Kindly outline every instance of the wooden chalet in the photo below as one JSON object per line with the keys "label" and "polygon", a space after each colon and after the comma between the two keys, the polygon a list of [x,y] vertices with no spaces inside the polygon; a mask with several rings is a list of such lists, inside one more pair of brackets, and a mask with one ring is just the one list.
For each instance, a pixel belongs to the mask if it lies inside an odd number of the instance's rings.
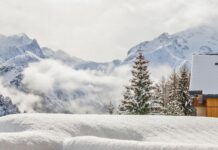
{"label": "wooden chalet", "polygon": [[193,106],[196,108],[197,116],[218,117],[218,54],[204,54],[200,55],[193,55],[193,59],[191,75],[190,88],[190,93],[193,100]]}

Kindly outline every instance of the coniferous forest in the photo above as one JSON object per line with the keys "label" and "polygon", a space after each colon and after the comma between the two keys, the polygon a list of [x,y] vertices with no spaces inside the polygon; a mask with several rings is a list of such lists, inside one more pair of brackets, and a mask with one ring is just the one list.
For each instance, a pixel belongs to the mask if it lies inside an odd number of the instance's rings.
{"label": "coniferous forest", "polygon": [[169,115],[180,116],[187,115],[185,116],[195,115],[195,110],[192,104],[191,98],[189,94],[190,72],[188,68],[185,65],[179,68],[178,71],[174,70],[168,78],[162,77],[158,83],[151,82],[150,75],[148,67],[150,63],[146,60],[141,52],[139,52],[136,58],[131,71],[132,75],[129,85],[125,86],[125,90],[123,94],[123,98],[121,101],[118,112],[121,114],[140,114],[163,115]]}

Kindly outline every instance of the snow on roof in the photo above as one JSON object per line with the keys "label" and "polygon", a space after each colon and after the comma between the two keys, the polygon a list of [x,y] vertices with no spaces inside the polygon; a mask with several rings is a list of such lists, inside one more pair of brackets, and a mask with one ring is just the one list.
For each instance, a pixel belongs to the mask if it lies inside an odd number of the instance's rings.
{"label": "snow on roof", "polygon": [[193,55],[193,59],[191,76],[190,89],[190,91],[202,91],[203,94],[218,94],[218,55],[206,54],[204,55]]}

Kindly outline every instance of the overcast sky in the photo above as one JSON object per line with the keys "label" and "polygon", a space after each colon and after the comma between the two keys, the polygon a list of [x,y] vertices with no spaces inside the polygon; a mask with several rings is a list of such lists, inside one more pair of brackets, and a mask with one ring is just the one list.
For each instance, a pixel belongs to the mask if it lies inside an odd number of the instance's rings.
{"label": "overcast sky", "polygon": [[117,58],[124,58],[129,48],[143,41],[152,39],[153,38],[164,32],[174,33],[183,30],[187,28],[196,26],[215,19],[218,13],[218,0],[0,0],[0,33],[7,35],[21,33],[25,33],[32,38],[36,38],[41,46],[46,46],[55,49],[61,49],[74,56],[89,60],[100,61],[108,61]]}

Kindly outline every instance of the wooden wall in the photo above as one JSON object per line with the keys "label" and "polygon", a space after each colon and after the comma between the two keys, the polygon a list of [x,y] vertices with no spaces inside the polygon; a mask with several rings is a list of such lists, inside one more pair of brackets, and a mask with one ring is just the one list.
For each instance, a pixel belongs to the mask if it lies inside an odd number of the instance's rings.
{"label": "wooden wall", "polygon": [[206,109],[207,107],[207,116],[210,117],[218,117],[218,98],[207,98]]}
{"label": "wooden wall", "polygon": [[196,108],[195,106],[196,111],[196,115],[199,116],[207,116],[207,112],[206,107],[201,106],[197,106]]}

